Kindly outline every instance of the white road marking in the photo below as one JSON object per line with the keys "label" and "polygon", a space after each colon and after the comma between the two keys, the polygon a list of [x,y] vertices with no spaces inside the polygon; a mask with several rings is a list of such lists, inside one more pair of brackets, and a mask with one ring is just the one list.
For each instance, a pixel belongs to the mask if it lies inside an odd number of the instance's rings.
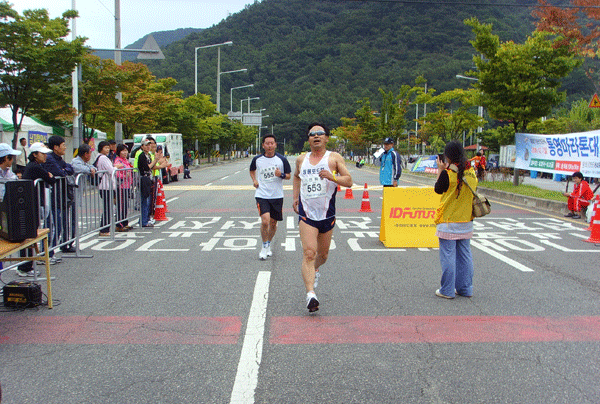
{"label": "white road marking", "polygon": [[484,246],[473,240],[471,240],[471,245],[486,253],[515,268],[523,272],[533,272],[535,271],[526,266],[518,262],[499,253]]}
{"label": "white road marking", "polygon": [[[540,240],[540,242],[547,245],[555,248],[561,251],[566,252],[587,253],[600,253],[600,249],[596,248],[595,250],[587,249],[572,249],[565,247],[559,245],[551,242],[548,240]],[[596,243],[591,243],[594,244]]]}
{"label": "white road marking", "polygon": [[260,271],[257,276],[252,303],[248,317],[247,326],[235,380],[231,396],[230,403],[254,403],[254,395],[258,380],[258,371],[261,364],[268,297],[269,286],[271,273],[267,271]]}
{"label": "white road marking", "polygon": [[166,203],[171,203],[171,202],[176,200],[180,198],[178,197],[174,197],[166,201]]}

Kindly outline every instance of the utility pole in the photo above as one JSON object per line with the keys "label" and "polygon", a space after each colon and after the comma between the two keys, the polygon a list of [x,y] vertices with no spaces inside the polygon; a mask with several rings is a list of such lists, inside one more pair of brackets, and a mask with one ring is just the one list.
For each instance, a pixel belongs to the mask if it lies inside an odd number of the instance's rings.
{"label": "utility pole", "polygon": [[[120,15],[120,0],[115,0],[115,46],[116,50],[114,56],[115,62],[119,67],[121,64],[121,38]],[[115,122],[115,141],[118,143],[122,143],[123,139],[122,127],[122,123],[118,122]],[[118,102],[122,104],[122,93],[118,91],[117,96]]]}

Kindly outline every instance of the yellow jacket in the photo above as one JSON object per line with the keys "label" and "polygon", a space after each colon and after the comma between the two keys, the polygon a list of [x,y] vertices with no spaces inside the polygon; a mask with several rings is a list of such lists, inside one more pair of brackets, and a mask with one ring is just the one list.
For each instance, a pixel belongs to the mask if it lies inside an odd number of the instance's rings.
{"label": "yellow jacket", "polygon": [[[449,178],[449,187],[447,191],[442,194],[440,204],[436,212],[436,215],[434,220],[436,225],[444,222],[449,223],[469,222],[473,220],[472,211],[472,206],[473,194],[467,185],[462,184],[457,198],[457,187],[458,183],[457,174],[455,165],[451,165],[447,170]],[[469,168],[464,171],[463,180],[468,182],[472,189],[476,189],[478,182],[475,172],[473,168]]]}

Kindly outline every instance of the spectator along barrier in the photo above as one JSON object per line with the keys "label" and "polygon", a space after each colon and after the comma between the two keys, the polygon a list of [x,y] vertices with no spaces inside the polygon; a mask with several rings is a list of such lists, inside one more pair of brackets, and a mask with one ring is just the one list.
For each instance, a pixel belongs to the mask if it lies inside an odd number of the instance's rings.
{"label": "spectator along barrier", "polygon": [[104,235],[110,233],[111,240],[115,240],[115,233],[123,229],[130,229],[128,222],[139,217],[140,182],[138,172],[131,168],[117,169],[111,174],[105,171],[98,171],[94,175],[84,174],[77,174],[74,179],[66,178],[58,178],[55,184],[48,186],[40,179],[34,182],[38,207],[40,228],[50,228],[49,240],[51,252],[62,250],[66,252],[74,252],[76,257],[92,257],[80,255],[79,242],[81,238],[97,232]]}

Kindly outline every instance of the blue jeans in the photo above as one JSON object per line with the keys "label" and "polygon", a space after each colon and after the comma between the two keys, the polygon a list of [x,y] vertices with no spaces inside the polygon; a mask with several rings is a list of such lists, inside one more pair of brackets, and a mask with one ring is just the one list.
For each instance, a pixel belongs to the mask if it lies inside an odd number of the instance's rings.
{"label": "blue jeans", "polygon": [[146,226],[148,224],[149,218],[150,198],[150,196],[149,196],[145,198],[143,196],[141,199],[141,216],[140,221],[142,226]]}
{"label": "blue jeans", "polygon": [[440,264],[441,262],[442,273],[440,293],[446,296],[455,297],[455,292],[464,296],[472,296],[473,292],[473,286],[472,282],[473,274],[473,260],[470,245],[470,239],[456,240],[449,240],[440,238],[439,242]]}

